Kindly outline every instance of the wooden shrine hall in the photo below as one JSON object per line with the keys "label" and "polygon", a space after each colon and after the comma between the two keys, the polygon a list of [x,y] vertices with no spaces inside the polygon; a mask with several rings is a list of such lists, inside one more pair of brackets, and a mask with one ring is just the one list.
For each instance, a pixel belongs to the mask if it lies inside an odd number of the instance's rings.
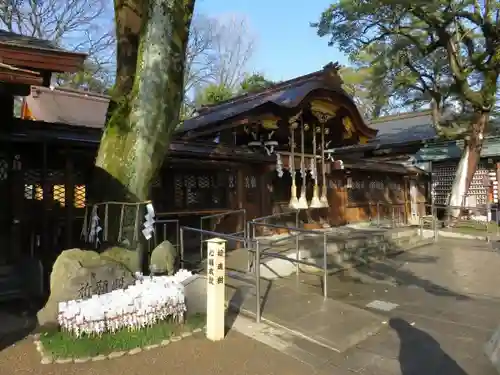
{"label": "wooden shrine hall", "polygon": [[[184,122],[177,136],[186,141],[198,141],[211,142],[237,149],[247,149],[258,155],[266,155],[274,161],[265,161],[254,168],[238,170],[245,191],[255,186],[259,190],[258,194],[241,194],[237,208],[246,208],[250,218],[264,216],[289,210],[299,209],[303,211],[302,222],[311,228],[369,220],[377,215],[376,211],[397,206],[403,221],[407,221],[410,214],[409,179],[421,179],[426,173],[420,169],[389,162],[372,162],[360,159],[352,160],[345,158],[336,161],[327,150],[369,143],[376,135],[377,131],[367,126],[352,99],[343,89],[338,64],[331,63],[317,72],[277,84],[260,92],[238,96],[220,104],[200,108],[197,116]],[[421,198],[425,199],[425,192],[421,191]]]}
{"label": "wooden shrine hall", "polygon": [[[247,220],[289,210],[300,209],[303,225],[341,225],[349,222],[366,220],[374,217],[377,202],[400,205],[405,215],[409,213],[408,180],[420,176],[423,171],[392,163],[371,163],[361,160],[334,160],[325,153],[328,148],[367,143],[376,136],[376,131],[367,127],[351,98],[344,92],[336,64],[329,64],[320,71],[277,84],[260,92],[239,96],[218,105],[201,108],[197,116],[184,122],[176,133],[163,167],[152,185],[151,195],[159,221],[170,219],[179,220],[181,225],[200,227],[200,217],[241,209],[245,210]],[[86,56],[62,51],[46,42],[0,31],[0,89],[0,112],[3,118],[0,133],[0,191],[2,195],[0,215],[0,267],[13,267],[17,264],[26,265],[25,258],[41,260],[45,274],[50,272],[51,264],[62,250],[79,246],[85,208],[88,203],[87,188],[92,177],[94,160],[104,126],[109,97],[86,92],[49,87],[51,74],[55,72],[76,72]],[[228,233],[240,231],[245,225],[243,217],[215,220],[208,229]],[[14,117],[14,97],[23,97],[23,118]]]}

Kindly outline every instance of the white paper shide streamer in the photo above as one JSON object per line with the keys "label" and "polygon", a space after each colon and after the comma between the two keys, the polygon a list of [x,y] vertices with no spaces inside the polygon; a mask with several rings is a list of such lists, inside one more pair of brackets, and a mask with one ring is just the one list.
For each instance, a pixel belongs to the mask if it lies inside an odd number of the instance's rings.
{"label": "white paper shide streamer", "polygon": [[152,237],[154,230],[155,216],[155,212],[152,204],[148,203],[146,206],[146,210],[145,221],[143,225],[144,228],[143,228],[142,232],[144,236],[148,241]]}
{"label": "white paper shide streamer", "polygon": [[164,320],[168,318],[179,321],[183,319],[186,309],[183,281],[191,276],[191,272],[184,270],[180,270],[173,276],[159,276],[145,277],[139,276],[134,284],[125,289],[118,289],[105,294],[92,296],[92,298],[84,300],[75,300],[59,303],[58,322],[62,329],[79,337],[83,335],[100,335],[105,332],[115,332],[122,329],[137,330]]}
{"label": "white paper shide streamer", "polygon": [[88,237],[88,242],[93,243],[95,242],[96,247],[100,244],[99,234],[102,230],[102,229],[100,225],[100,220],[98,214],[98,209],[95,205],[92,209],[91,216],[90,231]]}

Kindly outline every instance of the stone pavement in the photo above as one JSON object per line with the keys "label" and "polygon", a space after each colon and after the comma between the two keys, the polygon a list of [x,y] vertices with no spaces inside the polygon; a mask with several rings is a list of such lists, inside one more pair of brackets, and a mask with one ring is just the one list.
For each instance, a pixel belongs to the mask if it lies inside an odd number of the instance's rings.
{"label": "stone pavement", "polygon": [[[40,357],[31,341],[27,339],[19,342],[15,345],[0,351],[0,375],[75,375],[79,374],[92,375],[142,375],[146,374],[163,375],[301,375],[311,375],[312,369],[309,365],[303,363],[261,343],[236,332],[232,330],[224,341],[215,343],[208,341],[200,335],[186,339],[168,346],[132,355],[110,360],[80,364],[59,364],[44,365],[40,364]],[[344,375],[331,373],[327,375]]]}
{"label": "stone pavement", "polygon": [[[372,312],[331,299],[326,299],[305,288],[297,288],[274,281],[261,280],[261,314],[263,321],[271,322],[275,325],[282,326],[300,336],[304,336],[316,343],[337,352],[342,352],[377,332],[382,328],[385,318]],[[256,312],[256,294],[252,279],[247,284],[239,283],[235,284],[235,278],[228,278],[226,295],[229,305],[233,311],[241,311],[248,315],[255,316]]]}
{"label": "stone pavement", "polygon": [[[340,275],[332,275],[328,281],[328,296],[339,301],[383,315],[388,322],[387,326],[374,335],[341,353],[330,353],[329,360],[315,367],[322,371],[330,367],[333,375],[335,369],[355,371],[362,374],[409,375],[429,374],[444,375],[498,375],[483,353],[483,346],[500,322],[500,301],[497,284],[500,255],[484,242],[441,239],[438,244],[417,249],[389,260]],[[300,274],[300,284],[293,278],[281,281],[288,285],[295,285],[303,292],[321,294],[321,276]]]}

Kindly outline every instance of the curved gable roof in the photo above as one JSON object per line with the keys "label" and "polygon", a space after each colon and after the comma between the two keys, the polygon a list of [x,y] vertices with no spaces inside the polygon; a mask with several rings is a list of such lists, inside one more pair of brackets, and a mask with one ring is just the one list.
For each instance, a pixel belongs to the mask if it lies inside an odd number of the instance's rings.
{"label": "curved gable roof", "polygon": [[307,96],[314,92],[319,90],[342,96],[348,105],[351,113],[356,118],[356,122],[361,127],[360,131],[368,136],[372,137],[376,135],[377,131],[368,127],[365,123],[353,100],[341,87],[342,81],[338,74],[339,64],[330,63],[321,70],[316,72],[274,85],[266,89],[256,93],[247,94],[235,97],[222,103],[215,105],[203,107],[198,111],[198,116],[184,121],[177,133],[189,135],[202,130],[207,130],[212,125],[219,124],[235,117],[256,109],[264,105],[271,104],[290,109],[297,107]]}

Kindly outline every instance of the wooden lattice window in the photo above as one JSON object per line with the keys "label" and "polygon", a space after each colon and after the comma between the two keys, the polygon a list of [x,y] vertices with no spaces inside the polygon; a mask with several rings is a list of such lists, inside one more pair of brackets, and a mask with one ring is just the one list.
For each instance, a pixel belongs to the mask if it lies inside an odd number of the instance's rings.
{"label": "wooden lattice window", "polygon": [[174,206],[178,209],[200,209],[223,208],[227,207],[227,203],[228,196],[227,192],[229,179],[227,174],[218,173],[218,174],[201,173],[196,173],[176,174],[174,178]]}

